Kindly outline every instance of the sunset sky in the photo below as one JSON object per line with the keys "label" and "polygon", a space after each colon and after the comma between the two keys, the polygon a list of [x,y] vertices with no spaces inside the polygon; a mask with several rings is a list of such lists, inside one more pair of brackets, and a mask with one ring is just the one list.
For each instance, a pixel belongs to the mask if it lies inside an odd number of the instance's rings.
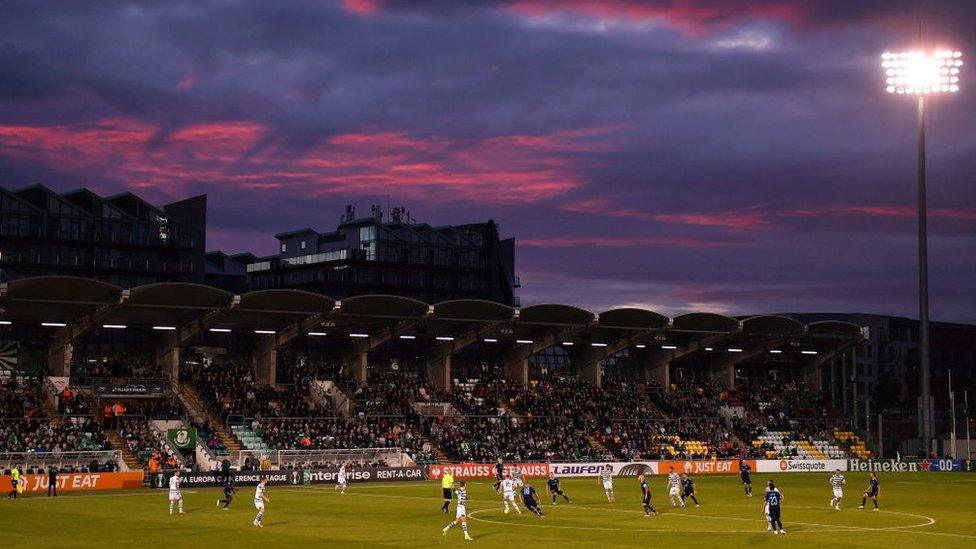
{"label": "sunset sky", "polygon": [[962,92],[931,100],[928,129],[932,318],[976,322],[976,23],[976,1],[671,0],[346,1],[0,1],[0,184],[13,190],[39,182],[61,192],[85,186],[105,195],[130,190],[158,204],[204,193],[209,195],[208,250],[274,252],[273,233],[305,227],[331,231],[349,202],[364,216],[372,203],[407,206],[414,218],[436,225],[496,220],[504,237],[516,236],[522,303],[567,302],[598,310],[636,304],[671,314],[701,309],[736,314],[800,311],[868,312],[916,315],[916,114],[913,99],[885,94],[880,53],[910,47],[921,44],[963,50]]}

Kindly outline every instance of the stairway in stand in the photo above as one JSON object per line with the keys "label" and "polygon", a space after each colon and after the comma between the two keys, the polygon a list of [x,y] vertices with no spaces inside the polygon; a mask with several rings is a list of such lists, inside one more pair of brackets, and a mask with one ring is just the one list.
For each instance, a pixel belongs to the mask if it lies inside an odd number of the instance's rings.
{"label": "stairway in stand", "polygon": [[177,394],[181,402],[188,411],[195,421],[205,421],[214,427],[217,435],[226,449],[230,452],[240,451],[243,447],[240,441],[228,430],[226,425],[220,420],[216,418],[209,412],[209,408],[205,406],[196,389],[188,384],[182,384]]}
{"label": "stairway in stand", "polygon": [[587,440],[590,446],[599,453],[602,457],[606,457],[610,455],[606,447],[593,436],[586,436]]}
{"label": "stairway in stand", "polygon": [[128,446],[118,433],[114,430],[104,429],[103,433],[111,448],[121,452],[122,459],[126,466],[132,471],[138,471],[143,470],[143,465],[135,454],[130,450]]}
{"label": "stairway in stand", "polygon": [[418,437],[422,441],[421,446],[425,442],[430,445],[431,451],[434,455],[439,463],[449,463],[452,461],[448,455],[432,440],[428,437],[422,435]]}

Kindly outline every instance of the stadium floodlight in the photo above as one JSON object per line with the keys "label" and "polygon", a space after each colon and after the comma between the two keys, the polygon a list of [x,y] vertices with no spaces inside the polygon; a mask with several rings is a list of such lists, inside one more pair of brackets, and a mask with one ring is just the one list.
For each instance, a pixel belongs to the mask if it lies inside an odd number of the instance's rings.
{"label": "stadium floodlight", "polygon": [[417,336],[413,335],[405,334],[399,336],[399,339],[408,340],[415,340]]}
{"label": "stadium floodlight", "polygon": [[533,340],[525,339],[516,339],[516,343],[521,344],[532,344],[533,342]]}
{"label": "stadium floodlight", "polygon": [[801,350],[801,354],[808,355],[814,355],[818,354],[818,352],[813,350]]}
{"label": "stadium floodlight", "polygon": [[104,324],[103,323],[102,328],[109,329],[126,329],[127,327],[126,325],[118,324]]}
{"label": "stadium floodlight", "polygon": [[454,341],[454,337],[450,336],[435,336],[435,340],[440,341]]}
{"label": "stadium floodlight", "polygon": [[210,328],[209,330],[210,332],[221,333],[230,333],[232,330],[228,328]]}
{"label": "stadium floodlight", "polygon": [[324,332],[308,332],[308,336],[316,337],[320,337],[328,335]]}
{"label": "stadium floodlight", "polygon": [[575,344],[574,342],[570,341],[564,341],[560,343],[564,346],[574,346]]}
{"label": "stadium floodlight", "polygon": [[713,348],[711,347],[705,347],[704,351],[713,351]]}
{"label": "stadium floodlight", "polygon": [[959,91],[960,73],[963,63],[963,52],[942,48],[930,54],[922,50],[886,52],[881,55],[881,65],[885,73],[886,92],[893,94],[917,96],[918,128],[918,200],[919,314],[919,395],[921,406],[919,426],[919,437],[925,450],[932,449],[934,434],[930,371],[927,240],[926,176],[925,155],[925,96],[932,94],[953,94]]}
{"label": "stadium floodlight", "polygon": [[41,325],[45,327],[66,327],[66,323],[56,322],[42,322]]}
{"label": "stadium floodlight", "polygon": [[171,326],[152,326],[153,331],[154,330],[161,331],[175,331],[177,327]]}
{"label": "stadium floodlight", "polygon": [[368,338],[370,334],[362,333],[349,333],[349,337],[356,338]]}
{"label": "stadium floodlight", "polygon": [[0,325],[11,325],[12,323],[11,321],[5,320],[0,320]]}
{"label": "stadium floodlight", "polygon": [[661,345],[661,348],[667,350],[676,350],[677,348],[677,346],[673,345]]}
{"label": "stadium floodlight", "polygon": [[597,342],[591,342],[591,346],[594,347],[607,347],[608,345],[607,343]]}
{"label": "stadium floodlight", "polygon": [[955,93],[959,91],[959,74],[963,64],[962,53],[958,51],[940,49],[930,53],[920,50],[896,52],[886,52],[882,54],[882,67],[885,72],[886,92],[896,94],[906,94]]}
{"label": "stadium floodlight", "polygon": [[782,350],[778,350],[775,349],[768,351],[772,354],[782,354],[783,351]]}
{"label": "stadium floodlight", "polygon": [[743,349],[739,348],[728,348],[727,351],[731,353],[739,353],[743,352]]}
{"label": "stadium floodlight", "polygon": [[484,337],[483,342],[488,343],[497,343],[498,341],[498,339],[494,338],[485,338]]}
{"label": "stadium floodlight", "polygon": [[646,347],[646,345],[644,344],[637,344],[634,346],[638,349],[645,349]]}
{"label": "stadium floodlight", "polygon": [[273,335],[277,332],[273,330],[259,329],[255,329],[254,332],[255,334],[264,335]]}

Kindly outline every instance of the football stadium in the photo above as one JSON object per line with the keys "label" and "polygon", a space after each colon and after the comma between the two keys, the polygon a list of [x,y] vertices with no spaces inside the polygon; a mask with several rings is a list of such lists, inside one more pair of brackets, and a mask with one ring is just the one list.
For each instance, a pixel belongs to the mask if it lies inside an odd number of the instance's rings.
{"label": "football stadium", "polygon": [[965,49],[975,47],[976,10],[966,3],[793,1],[515,0],[480,2],[375,0],[16,2],[0,9],[0,375],[0,549],[153,546],[234,547],[798,547],[976,547],[976,456],[968,398],[976,389],[976,302],[973,107],[966,97]]}

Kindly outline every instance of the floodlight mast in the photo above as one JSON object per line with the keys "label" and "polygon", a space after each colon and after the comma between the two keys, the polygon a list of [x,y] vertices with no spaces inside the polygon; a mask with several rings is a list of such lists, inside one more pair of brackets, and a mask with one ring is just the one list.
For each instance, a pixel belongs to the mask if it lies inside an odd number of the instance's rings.
{"label": "floodlight mast", "polygon": [[959,91],[959,73],[963,64],[961,51],[941,49],[929,54],[923,51],[885,52],[882,56],[882,66],[885,70],[887,93],[917,95],[918,125],[918,221],[919,285],[919,357],[920,369],[919,436],[922,441],[922,447],[927,453],[933,449],[934,427],[930,370],[928,282],[926,180],[925,151],[925,96],[930,94],[947,93],[952,94]]}

